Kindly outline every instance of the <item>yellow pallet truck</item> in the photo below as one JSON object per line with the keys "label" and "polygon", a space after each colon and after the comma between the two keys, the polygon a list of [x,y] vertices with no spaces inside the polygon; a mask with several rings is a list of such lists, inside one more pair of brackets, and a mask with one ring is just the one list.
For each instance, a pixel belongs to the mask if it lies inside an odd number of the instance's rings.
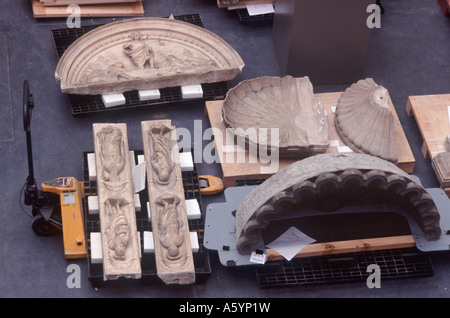
{"label": "yellow pallet truck", "polygon": [[[29,83],[25,79],[23,91],[23,121],[26,134],[29,173],[24,188],[24,203],[32,207],[32,228],[35,233],[40,236],[46,236],[55,235],[62,232],[63,236],[65,258],[71,259],[87,257],[87,251],[83,215],[83,206],[84,188],[83,183],[72,177],[63,177],[48,181],[42,183],[39,191],[34,175],[30,123],[34,106],[33,97],[30,92]],[[199,176],[200,189],[201,195],[212,195],[222,192],[224,188],[222,180],[216,177],[207,175]]]}
{"label": "yellow pallet truck", "polygon": [[70,259],[87,257],[83,216],[83,183],[72,177],[63,177],[41,183],[41,189],[38,188],[34,175],[30,125],[32,112],[34,106],[33,97],[30,92],[29,83],[25,79],[23,90],[23,121],[26,134],[29,173],[24,188],[24,203],[32,207],[32,228],[35,233],[40,236],[46,236],[55,235],[62,230],[64,245],[64,257]]}

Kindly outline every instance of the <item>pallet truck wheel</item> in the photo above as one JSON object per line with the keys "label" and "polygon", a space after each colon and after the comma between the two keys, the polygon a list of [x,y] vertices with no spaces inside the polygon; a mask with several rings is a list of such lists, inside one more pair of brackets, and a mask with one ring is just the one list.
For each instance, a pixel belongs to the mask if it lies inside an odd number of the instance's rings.
{"label": "pallet truck wheel", "polygon": [[39,236],[50,236],[54,235],[57,231],[57,229],[51,224],[46,221],[42,215],[36,215],[32,220],[32,228],[35,233]]}

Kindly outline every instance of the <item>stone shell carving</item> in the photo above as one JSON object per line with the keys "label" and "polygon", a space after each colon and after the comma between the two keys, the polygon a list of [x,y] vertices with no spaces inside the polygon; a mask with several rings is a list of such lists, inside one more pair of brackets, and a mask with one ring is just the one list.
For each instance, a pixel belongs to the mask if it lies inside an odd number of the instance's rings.
{"label": "stone shell carving", "polygon": [[400,206],[413,216],[428,240],[437,240],[441,234],[441,229],[439,223],[440,215],[432,198],[423,187],[416,182],[407,174],[390,162],[370,155],[352,153],[338,154],[332,153],[318,155],[298,161],[282,169],[248,194],[241,203],[236,212],[236,239],[238,251],[243,254],[251,254],[251,247],[256,242],[260,235],[259,231],[267,226],[272,218],[305,208],[317,209],[323,211],[334,211],[345,206],[360,206],[378,204],[393,204]]}
{"label": "stone shell carving", "polygon": [[395,163],[399,160],[396,145],[394,129],[394,120],[392,112],[389,106],[389,98],[387,90],[382,86],[376,84],[373,79],[368,78],[353,84],[343,92],[336,105],[335,118],[336,131],[345,144],[351,148],[354,152],[370,154]]}
{"label": "stone shell carving", "polygon": [[78,39],[65,51],[58,64],[55,73],[56,80],[60,85],[63,93],[90,95],[120,93],[133,90],[156,89],[179,86],[233,80],[242,70],[244,63],[238,53],[220,37],[205,29],[186,22],[163,18],[137,18],[110,23],[99,27],[89,32]]}
{"label": "stone shell carving", "polygon": [[[234,134],[240,138],[244,139],[246,143],[265,153],[275,151],[279,152],[280,158],[299,158],[325,152],[329,145],[328,134],[328,127],[325,113],[320,100],[314,96],[312,85],[308,77],[296,78],[288,75],[282,78],[266,76],[244,81],[239,84],[228,92],[223,104],[222,115],[225,126],[231,129]],[[277,129],[279,138],[272,138],[272,128]]]}

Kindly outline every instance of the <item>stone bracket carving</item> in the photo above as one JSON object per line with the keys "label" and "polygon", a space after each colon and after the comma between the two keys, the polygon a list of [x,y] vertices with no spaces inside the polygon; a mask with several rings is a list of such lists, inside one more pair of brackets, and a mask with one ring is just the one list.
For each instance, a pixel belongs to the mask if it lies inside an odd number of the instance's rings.
{"label": "stone bracket carving", "polygon": [[97,188],[99,204],[99,217],[102,240],[103,262],[103,270],[104,280],[111,280],[123,277],[138,279],[141,277],[141,270],[139,240],[137,232],[131,173],[126,124],[93,124],[93,129],[95,152],[95,160],[97,175]]}
{"label": "stone bracket carving", "polygon": [[175,128],[171,124],[171,120],[157,120],[153,121],[145,121],[141,123],[145,157],[147,168],[148,193],[150,206],[157,274],[166,284],[191,284],[195,282],[195,271],[189,233],[189,229],[180,164],[178,160],[178,148]]}
{"label": "stone bracket carving", "polygon": [[345,206],[361,206],[387,203],[398,205],[410,213],[422,230],[427,240],[437,240],[441,234],[441,228],[439,224],[440,214],[432,198],[425,189],[407,174],[393,164],[385,160],[369,155],[353,153],[344,154],[323,154],[301,160],[282,169],[248,194],[240,204],[236,212],[236,242],[239,252],[243,254],[249,254],[253,244],[257,242],[260,229],[265,228],[273,217],[283,215],[304,208],[310,208],[325,211],[334,211]]}
{"label": "stone bracket carving", "polygon": [[308,77],[295,78],[291,76],[275,77],[264,76],[257,78],[243,81],[229,91],[224,101],[222,112],[224,124],[236,135],[261,153],[265,154],[276,152],[280,158],[302,158],[312,155],[325,152],[329,146],[328,133],[328,126],[324,109],[319,98],[315,97],[312,85]]}

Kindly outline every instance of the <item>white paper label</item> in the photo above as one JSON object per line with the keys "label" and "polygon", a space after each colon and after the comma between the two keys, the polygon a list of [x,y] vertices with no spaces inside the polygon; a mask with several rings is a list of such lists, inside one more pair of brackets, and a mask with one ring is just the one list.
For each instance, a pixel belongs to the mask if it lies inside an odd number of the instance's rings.
{"label": "white paper label", "polygon": [[266,260],[266,254],[264,253],[256,253],[255,251],[251,253],[250,262],[256,263],[259,264],[265,264]]}
{"label": "white paper label", "polygon": [[247,5],[247,9],[248,13],[250,16],[259,15],[265,14],[274,13],[274,8],[272,4],[260,4],[256,5]]}
{"label": "white paper label", "polygon": [[62,197],[63,201],[63,205],[71,204],[75,204],[75,193],[63,193]]}
{"label": "white paper label", "polygon": [[279,237],[275,240],[269,244],[267,246],[277,251],[284,257],[288,260],[290,260],[299,252],[306,246],[316,241],[316,240],[308,236],[299,230],[295,227],[291,227],[286,231]]}

